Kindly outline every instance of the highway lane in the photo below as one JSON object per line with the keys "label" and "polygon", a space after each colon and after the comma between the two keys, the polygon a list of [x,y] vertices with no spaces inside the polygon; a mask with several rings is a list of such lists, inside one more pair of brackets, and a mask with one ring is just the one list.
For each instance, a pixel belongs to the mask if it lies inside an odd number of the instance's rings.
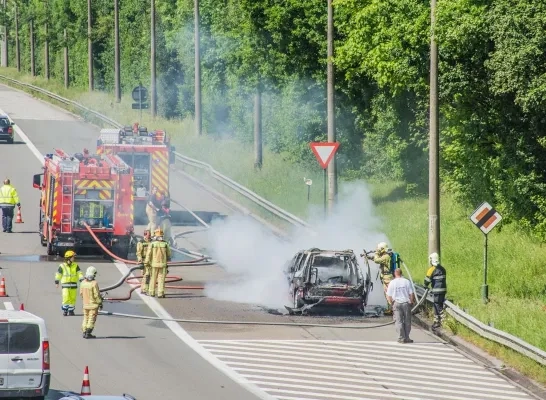
{"label": "highway lane", "polygon": [[[392,326],[366,330],[339,330],[328,328],[304,328],[229,325],[221,326],[183,323],[183,327],[206,348],[245,377],[279,399],[370,398],[496,398],[495,386],[501,387],[506,399],[522,399],[529,398],[491,372],[460,355],[454,355],[454,350],[418,328],[414,328],[412,336],[417,343],[400,348],[395,342],[396,334]],[[170,315],[178,318],[280,322],[300,321],[326,323],[352,323],[363,325],[389,321],[386,319],[362,322],[361,318],[334,318],[290,317],[271,314],[254,305],[213,300],[193,291],[168,291],[168,297],[159,301]],[[56,119],[53,125],[47,125],[53,121],[15,120],[33,141],[45,140],[39,149],[44,153],[51,151],[43,134],[50,126],[60,135],[51,146],[61,141],[69,151],[81,151],[81,147],[70,144],[71,137],[76,133],[81,143],[94,142],[99,130],[79,121],[71,121],[66,131]],[[189,208],[232,214],[229,208],[221,206],[203,191],[192,187],[179,178],[171,188],[174,199],[181,199]],[[229,278],[220,267],[180,267],[171,272],[185,276],[183,284],[207,282]],[[411,361],[400,367],[410,370],[398,384],[386,382],[383,378],[392,374],[392,359],[401,356]],[[184,246],[194,249],[207,249],[207,235],[198,232],[181,241]],[[29,101],[23,98],[24,106],[11,103],[7,107],[0,92],[0,108],[11,108],[15,114],[23,115]],[[113,311],[119,306],[122,311],[143,303],[134,295],[135,300],[107,308]],[[117,278],[112,270],[112,276],[99,276],[99,283],[109,283]],[[17,268],[20,275],[14,275],[16,283],[25,280],[24,268]],[[418,376],[423,367],[426,372],[426,383]],[[137,324],[131,332],[136,337],[141,325]],[[116,326],[125,327],[126,320],[116,321]],[[442,358],[453,360],[449,363],[434,361]],[[130,365],[142,367],[139,359]],[[20,262],[31,269],[31,261]],[[72,125],[80,125],[84,128],[74,130]],[[214,376],[206,382],[218,382]],[[354,383],[342,379],[347,375]],[[156,323],[140,323],[147,327]],[[124,336],[116,332],[107,335]],[[147,312],[139,308],[135,313]],[[139,339],[126,339],[136,343]],[[476,380],[475,375],[484,378]],[[429,393],[420,397],[423,391]],[[128,344],[131,348],[139,346]]]}
{"label": "highway lane", "polygon": [[[163,323],[154,321],[120,319],[113,317],[99,317],[96,330],[97,340],[84,340],[81,336],[81,317],[63,317],[60,311],[61,294],[53,282],[55,272],[61,260],[43,257],[45,250],[40,244],[37,232],[38,218],[39,190],[32,188],[32,174],[41,172],[41,164],[28,148],[18,140],[16,145],[0,144],[0,156],[3,177],[9,175],[21,198],[24,224],[14,224],[14,234],[1,233],[0,242],[0,273],[6,278],[8,299],[16,309],[23,302],[25,309],[45,318],[51,340],[52,374],[52,399],[59,391],[68,390],[79,392],[85,366],[89,366],[92,394],[114,394],[129,393],[139,399],[177,399],[184,398],[197,400],[217,398],[253,400],[257,398],[211,365],[173,334]],[[29,97],[3,90],[0,94],[0,109],[8,109],[22,118],[15,120],[19,127],[26,129],[30,136],[42,143],[40,150],[45,153],[59,144],[74,151],[77,146],[71,145],[73,136],[78,136],[79,130],[73,128],[86,125],[76,120],[62,121],[58,119],[27,120],[21,117],[31,116],[33,107],[49,107]],[[120,271],[110,262],[83,259],[78,262],[84,271],[91,264],[99,269],[98,281],[101,286],[112,284],[121,278]],[[153,312],[136,296],[128,302],[108,304],[108,310],[152,316]],[[129,287],[126,285],[108,294],[114,296],[126,294]],[[56,110],[50,106],[53,116]],[[78,303],[78,315],[82,314]],[[87,126],[87,132],[93,131]]]}

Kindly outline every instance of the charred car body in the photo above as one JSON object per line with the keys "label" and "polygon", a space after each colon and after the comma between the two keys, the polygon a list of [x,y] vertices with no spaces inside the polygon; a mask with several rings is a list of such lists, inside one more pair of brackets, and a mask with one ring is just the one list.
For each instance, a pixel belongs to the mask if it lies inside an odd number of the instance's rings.
{"label": "charred car body", "polygon": [[289,283],[289,294],[292,301],[292,307],[286,307],[291,314],[298,312],[305,312],[316,305],[327,306],[346,307],[362,313],[367,303],[368,296],[372,288],[370,266],[365,258],[365,268],[361,268],[353,251],[349,250],[323,250],[316,248],[299,251],[287,265],[286,272]]}

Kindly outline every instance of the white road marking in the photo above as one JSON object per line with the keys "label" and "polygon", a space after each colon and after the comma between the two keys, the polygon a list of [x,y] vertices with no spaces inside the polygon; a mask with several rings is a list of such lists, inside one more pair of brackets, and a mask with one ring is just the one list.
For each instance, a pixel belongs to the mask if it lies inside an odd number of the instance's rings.
{"label": "white road marking", "polygon": [[[166,326],[179,338],[188,346],[201,356],[212,365],[234,381],[259,398],[265,400],[274,400],[274,397],[263,391],[258,387],[245,379],[245,378],[238,374],[217,358],[205,349],[194,339],[176,322],[163,321]],[[172,317],[161,305],[157,300],[144,296],[137,292],[142,301],[160,318],[172,319]],[[16,133],[24,140],[26,145],[42,164],[45,165],[44,157],[24,132],[19,127],[15,126]],[[120,262],[114,262],[117,268],[124,277],[130,271],[125,264]],[[0,113],[7,114],[0,108]]]}
{"label": "white road marking", "polygon": [[14,307],[12,303],[12,302],[4,302],[4,306],[6,310],[11,311],[15,310],[14,309]]}
{"label": "white road marking", "polygon": [[[248,380],[279,399],[286,398],[302,399],[339,398],[347,399],[382,398],[470,400],[474,399],[523,400],[532,398],[483,366],[469,363],[468,358],[442,343],[415,346],[386,342],[375,342],[376,350],[385,349],[385,354],[371,350],[369,342],[350,342],[348,347],[343,341],[306,340],[302,341],[280,340],[203,340],[198,342]],[[417,346],[426,348],[428,360],[418,365],[414,362]],[[444,355],[445,359],[443,363],[436,361]]]}

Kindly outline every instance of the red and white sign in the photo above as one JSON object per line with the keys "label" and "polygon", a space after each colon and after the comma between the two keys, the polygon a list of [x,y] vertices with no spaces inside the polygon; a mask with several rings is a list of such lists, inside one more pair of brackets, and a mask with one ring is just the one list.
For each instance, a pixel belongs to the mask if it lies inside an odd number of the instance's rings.
{"label": "red and white sign", "polygon": [[310,146],[318,161],[322,168],[326,169],[336,152],[340,144],[339,142],[311,142]]}
{"label": "red and white sign", "polygon": [[502,217],[489,203],[485,202],[478,207],[470,217],[471,221],[485,234],[488,234],[502,219]]}

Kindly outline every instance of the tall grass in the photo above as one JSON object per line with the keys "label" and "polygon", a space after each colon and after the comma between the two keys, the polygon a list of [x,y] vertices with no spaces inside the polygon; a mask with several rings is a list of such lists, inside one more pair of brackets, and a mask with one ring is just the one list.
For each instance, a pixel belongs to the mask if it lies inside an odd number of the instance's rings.
{"label": "tall grass", "polygon": [[[449,193],[443,193],[441,204],[441,224],[442,262],[448,270],[448,298],[483,322],[515,335],[536,346],[546,350],[546,312],[544,308],[546,299],[546,250],[540,242],[517,230],[517,226],[498,226],[489,236],[489,273],[488,278],[490,303],[482,304],[480,288],[483,282],[483,235],[468,219],[473,210],[460,206]],[[194,134],[194,126],[192,120],[166,120],[158,118],[153,122],[145,110],[141,123],[146,126],[166,129],[172,136],[179,152],[211,164],[216,169],[283,208],[303,218],[308,208],[307,190],[303,177],[313,179],[310,203],[322,204],[322,170],[317,166],[307,168],[289,163],[281,155],[264,150],[264,167],[254,171],[252,147],[227,139],[218,140],[206,135],[197,138]],[[417,281],[422,281],[427,265],[428,227],[428,199],[407,196],[403,185],[396,183],[372,185],[376,210],[386,222],[384,229],[391,241],[391,245],[399,251]],[[12,69],[2,69],[2,74],[46,88],[107,115],[120,122],[128,124],[139,120],[139,111],[132,110],[130,96],[125,94],[122,102],[116,105],[111,94],[83,92],[80,88],[65,90],[61,84],[39,78],[33,79]],[[248,208],[254,206],[247,201]],[[211,179],[207,183],[214,184]]]}

